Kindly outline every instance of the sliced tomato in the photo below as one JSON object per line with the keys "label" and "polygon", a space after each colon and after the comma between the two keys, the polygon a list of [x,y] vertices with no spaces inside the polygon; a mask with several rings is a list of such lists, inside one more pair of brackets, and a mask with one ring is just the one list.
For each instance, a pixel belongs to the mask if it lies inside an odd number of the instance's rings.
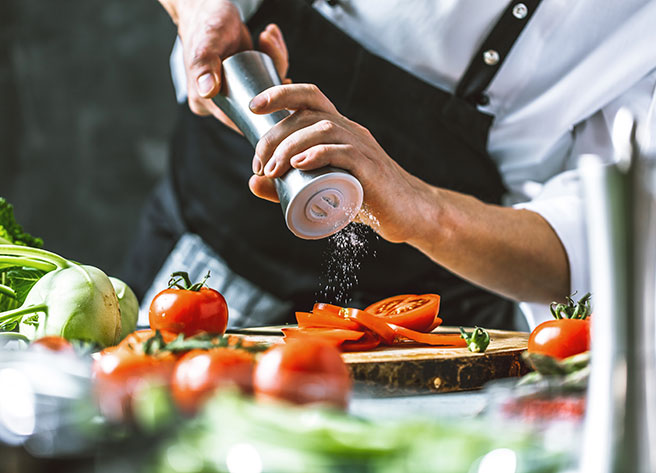
{"label": "sliced tomato", "polygon": [[367,307],[365,311],[377,316],[382,317],[390,323],[418,331],[427,331],[433,326],[436,317],[439,311],[440,301],[440,296],[436,294],[425,294],[421,295],[400,295],[381,300]]}
{"label": "sliced tomato", "polygon": [[403,338],[411,340],[416,342],[433,346],[456,347],[466,347],[467,345],[466,341],[461,338],[460,334],[451,334],[429,333],[419,332],[400,326],[392,324],[389,324],[390,329],[395,333],[397,341],[401,341]]}
{"label": "sliced tomato", "polygon": [[321,309],[311,313],[305,312],[296,312],[296,319],[300,328],[313,327],[326,327],[339,328],[349,330],[361,330],[361,325],[354,321],[345,318],[338,313],[328,312]]}
{"label": "sliced tomato", "polygon": [[365,311],[353,308],[345,308],[340,312],[346,317],[356,321],[366,328],[378,335],[383,343],[387,345],[392,345],[396,339],[396,335],[394,331],[384,319],[378,316],[373,315]]}
{"label": "sliced tomato", "polygon": [[343,343],[340,347],[342,351],[363,351],[370,350],[379,346],[380,344],[380,339],[377,335],[370,331],[366,331],[361,339],[354,341],[347,341]]}
{"label": "sliced tomato", "polygon": [[361,339],[364,335],[364,331],[358,331],[325,327],[310,327],[302,328],[286,327],[282,329],[286,339],[292,339],[306,337],[310,337],[319,338],[335,346],[338,346],[347,341],[355,341]]}
{"label": "sliced tomato", "polygon": [[314,304],[312,311],[313,313],[324,312],[329,312],[334,314],[338,314],[342,308],[340,306],[328,303],[324,303],[318,302]]}
{"label": "sliced tomato", "polygon": [[386,298],[372,304],[365,308],[364,310],[375,315],[379,315],[387,313],[394,309],[406,299],[412,297],[416,297],[416,295],[408,294],[403,294]]}
{"label": "sliced tomato", "polygon": [[425,332],[429,333],[431,332],[442,324],[442,322],[443,322],[441,318],[436,316],[433,323]]}

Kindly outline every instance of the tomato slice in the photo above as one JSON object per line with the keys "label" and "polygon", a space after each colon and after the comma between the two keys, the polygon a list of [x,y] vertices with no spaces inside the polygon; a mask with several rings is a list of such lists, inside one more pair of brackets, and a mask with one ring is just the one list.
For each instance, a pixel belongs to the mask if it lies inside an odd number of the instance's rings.
{"label": "tomato slice", "polygon": [[373,332],[380,337],[382,342],[387,345],[392,345],[396,339],[396,335],[394,331],[387,322],[387,321],[380,317],[371,314],[365,311],[353,308],[345,308],[340,312],[346,317],[355,320],[363,326]]}
{"label": "tomato slice", "polygon": [[331,312],[321,309],[311,312],[313,313],[303,312],[296,312],[296,317],[299,328],[314,327],[327,327],[358,331],[362,328],[360,324],[352,320],[349,320],[338,314],[338,312]]}
{"label": "tomato slice", "polygon": [[281,329],[287,339],[307,337],[317,337],[333,345],[338,346],[347,341],[355,341],[360,339],[364,336],[364,332],[344,329],[324,327],[308,327],[302,328],[286,327]]}
{"label": "tomato slice", "polygon": [[467,345],[466,341],[461,338],[460,334],[451,334],[429,333],[419,332],[400,326],[392,324],[388,325],[394,332],[398,341],[404,338],[420,343],[434,346],[457,347],[466,347]]}
{"label": "tomato slice", "polygon": [[440,301],[440,296],[436,294],[424,294],[422,295],[400,295],[381,300],[367,307],[365,311],[377,316],[382,317],[390,323],[413,330],[425,332],[431,328],[439,311]]}
{"label": "tomato slice", "polygon": [[377,335],[370,331],[366,331],[361,339],[354,341],[347,341],[343,343],[340,347],[342,351],[363,351],[370,350],[379,346],[380,344],[380,339]]}
{"label": "tomato slice", "polygon": [[365,308],[364,310],[370,313],[375,315],[379,315],[387,313],[394,309],[406,299],[412,297],[416,297],[416,295],[407,294],[403,294],[386,298],[372,304]]}
{"label": "tomato slice", "polygon": [[441,325],[443,321],[442,320],[441,318],[436,316],[433,323],[425,332],[428,333],[432,332],[435,329]]}
{"label": "tomato slice", "polygon": [[322,312],[329,312],[334,314],[338,314],[342,308],[342,307],[333,304],[327,303],[318,302],[314,304],[312,311],[313,313]]}

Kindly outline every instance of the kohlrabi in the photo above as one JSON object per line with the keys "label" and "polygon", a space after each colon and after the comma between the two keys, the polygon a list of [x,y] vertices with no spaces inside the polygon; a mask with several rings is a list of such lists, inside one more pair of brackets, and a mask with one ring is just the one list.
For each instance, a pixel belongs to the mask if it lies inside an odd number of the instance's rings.
{"label": "kohlrabi", "polygon": [[20,329],[20,333],[32,339],[47,335],[59,335],[65,338],[89,341],[104,346],[112,345],[121,339],[121,315],[118,299],[114,288],[108,276],[98,268],[78,264],[67,260],[58,255],[41,249],[15,245],[0,245],[0,267],[13,266],[23,268],[31,268],[46,272],[32,287],[20,307],[0,313],[0,327],[6,328],[18,322]]}
{"label": "kohlrabi", "polygon": [[114,277],[109,277],[118,298],[121,316],[121,333],[120,340],[136,329],[137,322],[139,311],[139,303],[137,298],[133,291],[126,283],[119,279]]}

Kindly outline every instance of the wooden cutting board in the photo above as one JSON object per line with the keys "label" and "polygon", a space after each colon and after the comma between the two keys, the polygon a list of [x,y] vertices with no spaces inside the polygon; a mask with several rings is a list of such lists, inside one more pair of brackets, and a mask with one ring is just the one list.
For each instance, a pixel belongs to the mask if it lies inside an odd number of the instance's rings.
{"label": "wooden cutting board", "polygon": [[[472,353],[466,348],[442,348],[408,343],[400,346],[388,347],[380,347],[370,351],[343,353],[342,356],[351,371],[357,390],[367,393],[399,395],[433,392],[449,392],[478,389],[488,382],[495,379],[522,376],[531,370],[522,358],[522,352],[526,349],[529,333],[497,330],[488,330],[492,340],[485,353]],[[278,327],[262,327],[237,331],[239,335],[249,340],[268,343],[276,343],[281,341],[282,335]],[[453,327],[439,327],[436,333],[459,333],[458,329]]]}

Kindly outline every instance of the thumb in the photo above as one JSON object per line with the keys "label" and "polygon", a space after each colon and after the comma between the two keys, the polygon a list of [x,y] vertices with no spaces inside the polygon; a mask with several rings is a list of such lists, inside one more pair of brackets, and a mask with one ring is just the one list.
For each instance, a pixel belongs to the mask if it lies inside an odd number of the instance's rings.
{"label": "thumb", "polygon": [[262,32],[259,37],[259,49],[271,57],[279,76],[284,83],[285,83],[289,65],[289,57],[287,48],[280,28],[275,24],[269,24]]}
{"label": "thumb", "polygon": [[220,74],[220,64],[219,62],[218,71],[208,70],[199,72],[196,81],[196,87],[199,96],[205,98],[213,97],[218,92],[220,81],[219,82]]}

